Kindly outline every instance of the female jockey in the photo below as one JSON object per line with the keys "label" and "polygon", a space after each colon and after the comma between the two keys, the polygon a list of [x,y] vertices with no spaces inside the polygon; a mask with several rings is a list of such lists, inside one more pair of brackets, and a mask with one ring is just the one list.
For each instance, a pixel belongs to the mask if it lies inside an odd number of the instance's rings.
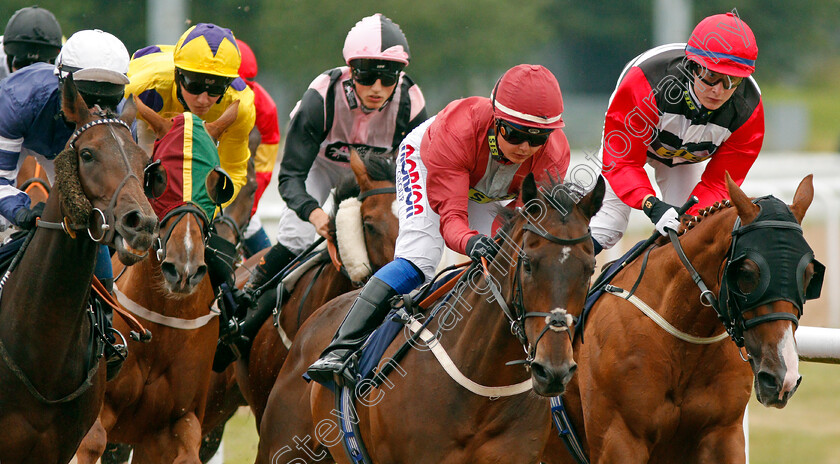
{"label": "female jockey", "polygon": [[[602,171],[608,183],[602,208],[591,221],[592,234],[597,254],[602,248],[611,248],[623,235],[632,208],[642,209],[664,236],[667,228],[676,229],[679,224],[676,205],[681,205],[693,194],[700,200],[690,213],[728,197],[725,181],[726,171],[739,186],[757,157],[764,138],[764,112],[759,89],[752,75],[758,50],[753,33],[747,24],[731,12],[707,17],[696,26],[687,43],[664,45],[641,54],[626,66],[610,101],[605,121],[601,151],[603,162]],[[663,197],[658,199],[644,168],[645,163],[652,166]]]}
{"label": "female jockey", "polygon": [[35,6],[23,8],[15,12],[7,23],[3,36],[0,36],[2,47],[0,54],[6,55],[0,65],[0,80],[8,74],[31,64],[38,62],[54,63],[62,45],[62,33],[61,28],[54,15],[48,10]]}
{"label": "female jockey", "polygon": [[347,65],[326,71],[315,79],[293,110],[278,178],[278,188],[285,205],[279,221],[278,243],[268,252],[247,284],[248,289],[258,288],[281,270],[300,252],[313,242],[318,234],[327,237],[329,217],[322,207],[332,189],[349,169],[349,149],[354,148],[361,154],[372,152],[383,153],[395,149],[406,135],[426,119],[425,101],[421,89],[402,71],[411,59],[407,41],[399,26],[380,13],[362,19],[349,31],[344,44],[343,55]]}
{"label": "female jockey", "polygon": [[[54,159],[65,147],[75,128],[62,118],[60,80],[71,73],[79,92],[89,107],[97,105],[104,110],[114,112],[122,99],[125,87],[129,81],[127,77],[129,55],[123,43],[116,37],[100,30],[84,30],[71,35],[59,53],[55,65],[43,62],[31,64],[11,74],[0,83],[0,215],[22,229],[32,229],[43,211],[44,203],[31,206],[29,196],[16,188],[16,177],[23,158],[29,155],[34,156],[47,173],[50,183],[54,181]],[[97,258],[95,274],[110,292],[113,282],[113,274],[108,246],[101,245]],[[108,348],[109,377],[117,371],[122,359]],[[116,345],[117,350],[123,349],[123,345]]]}
{"label": "female jockey", "polygon": [[[126,87],[125,96],[136,95],[149,107],[166,118],[188,111],[209,122],[217,120],[232,102],[239,101],[238,115],[235,121],[220,137],[218,148],[221,167],[232,179],[235,197],[247,180],[247,165],[250,155],[248,139],[255,122],[254,94],[238,75],[241,57],[234,35],[230,30],[213,24],[201,23],[186,30],[174,47],[164,45],[150,46],[136,51],[130,61],[128,76],[131,81]],[[205,259],[212,286],[217,292],[224,282],[237,302],[245,297],[233,284],[234,261],[236,256],[235,245],[210,231],[206,243]],[[223,315],[229,320],[236,308],[227,308]],[[138,134],[142,142],[148,138]],[[227,325],[223,322],[223,331]]]}
{"label": "female jockey", "polygon": [[251,213],[251,217],[244,234],[243,244],[249,256],[272,245],[263,227],[259,217],[255,215],[260,200],[271,179],[272,172],[277,158],[281,136],[279,126],[277,109],[276,104],[268,92],[258,83],[253,80],[258,72],[257,60],[249,45],[240,39],[236,39],[242,56],[242,60],[239,70],[239,75],[254,93],[256,114],[255,129],[259,132],[260,142],[253,156],[255,165],[257,188]]}
{"label": "female jockey", "polygon": [[517,197],[524,176],[531,172],[542,179],[549,171],[553,177],[563,178],[569,165],[569,146],[562,128],[563,100],[557,80],[550,71],[541,66],[523,64],[508,70],[497,83],[490,98],[472,97],[454,101],[437,115],[410,133],[400,146],[397,164],[397,197],[400,225],[394,260],[374,274],[358,296],[330,344],[307,372],[313,380],[322,383],[332,380],[350,356],[382,321],[390,309],[390,300],[394,295],[407,293],[432,277],[441,258],[444,243],[453,250],[476,259],[494,256],[499,247],[488,235],[494,211],[488,203]]}

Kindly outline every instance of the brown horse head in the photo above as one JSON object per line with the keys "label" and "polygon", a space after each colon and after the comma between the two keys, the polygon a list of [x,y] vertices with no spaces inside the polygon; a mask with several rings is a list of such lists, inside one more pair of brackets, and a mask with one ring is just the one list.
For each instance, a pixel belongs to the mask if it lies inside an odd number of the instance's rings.
{"label": "brown horse head", "polygon": [[[204,241],[217,207],[229,200],[233,192],[233,185],[229,177],[218,168],[219,160],[215,146],[208,137],[218,138],[236,119],[238,104],[231,105],[218,120],[204,125],[204,132],[199,128],[200,122],[187,113],[169,119],[161,116],[135,98],[139,114],[152,128],[158,138],[150,163],[146,170],[145,185],[153,207],[158,216],[162,233],[156,248],[166,290],[172,294],[188,295],[193,293],[207,273],[207,268],[204,258],[205,246]],[[192,138],[189,164],[185,162],[184,138]],[[204,176],[204,182],[200,182],[199,176]]]}
{"label": "brown horse head", "polygon": [[[752,234],[735,235],[735,244],[723,278],[730,295],[721,295],[721,300],[729,300],[729,312],[737,323],[740,316],[744,319],[743,341],[755,378],[754,383],[757,399],[766,406],[784,407],[797,388],[801,380],[798,370],[799,361],[794,334],[805,301],[818,295],[822,274],[821,265],[813,259],[813,253],[798,228],[814,195],[811,175],[803,179],[796,191],[792,206],[776,205],[778,212],[772,211],[773,204],[759,200],[753,203],[727,175],[727,185],[739,218],[741,230],[751,227],[761,227],[763,220],[776,220],[797,228],[787,229],[771,226],[758,229]],[[742,301],[734,309],[731,301]],[[752,240],[747,244],[739,245],[740,241]]]}
{"label": "brown horse head", "polygon": [[[530,368],[534,391],[542,396],[555,396],[562,393],[576,369],[572,347],[572,322],[581,314],[595,265],[594,248],[589,232],[589,221],[600,208],[605,190],[604,180],[599,177],[594,189],[584,196],[568,186],[553,180],[538,187],[530,173],[523,181],[521,214],[510,228],[510,239],[504,241],[511,250],[502,249],[501,256],[518,251],[518,257],[511,271],[514,295],[519,294],[519,303],[514,299],[513,305],[521,305],[520,311],[525,312],[524,330],[530,359]],[[536,317],[529,317],[528,313],[543,313]]]}
{"label": "brown horse head", "polygon": [[393,162],[393,157],[386,155],[381,156],[373,155],[367,157],[367,165],[355,150],[351,150],[350,165],[360,189],[362,222],[369,259],[372,269],[378,269],[393,260],[395,244],[399,229],[395,206],[396,194],[392,193],[377,195],[366,195],[378,189],[394,189],[395,181],[395,168]]}
{"label": "brown horse head", "polygon": [[[62,204],[67,214],[77,223],[89,223],[91,237],[116,249],[120,260],[127,265],[133,264],[144,258],[158,230],[157,221],[143,191],[141,180],[147,156],[133,140],[127,126],[122,127],[114,115],[100,110],[98,106],[90,110],[78,92],[71,75],[62,81],[62,110],[66,120],[75,124],[78,129],[68,144],[75,151],[75,158],[68,155],[56,164],[66,166],[66,176],[70,178],[75,167],[79,182],[70,181],[62,193]],[[134,107],[129,102],[120,119],[127,125],[132,123],[134,118]]]}

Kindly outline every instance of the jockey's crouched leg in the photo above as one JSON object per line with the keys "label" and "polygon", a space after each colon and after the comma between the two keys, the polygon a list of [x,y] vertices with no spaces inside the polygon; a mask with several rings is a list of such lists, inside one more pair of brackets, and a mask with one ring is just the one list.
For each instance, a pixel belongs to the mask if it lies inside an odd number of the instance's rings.
{"label": "jockey's crouched leg", "polygon": [[[100,302],[99,307],[103,314],[102,320],[104,325],[103,331],[108,343],[105,344],[104,353],[106,360],[107,372],[106,376],[107,380],[113,379],[119,372],[128,353],[127,346],[123,342],[122,336],[119,341],[115,335],[118,332],[113,327],[113,310],[107,302]],[[94,273],[107,291],[113,295],[114,276],[111,261],[111,253],[108,246],[104,245],[99,247]]]}
{"label": "jockey's crouched leg", "polygon": [[322,353],[320,358],[308,368],[307,374],[312,380],[325,385],[332,381],[335,374],[342,374],[353,383],[355,380],[354,366],[348,366],[350,358],[364,343],[368,337],[383,321],[391,309],[391,299],[398,294],[408,293],[423,282],[425,276],[415,265],[406,259],[399,258],[382,268],[369,280],[357,297],[328,347]]}
{"label": "jockey's crouched leg", "polygon": [[209,278],[215,294],[219,299],[220,319],[219,342],[214,360],[213,369],[217,372],[221,372],[235,359],[239,356],[239,346],[248,346],[248,340],[243,340],[237,319],[241,319],[246,314],[248,307],[254,303],[249,294],[240,290],[235,286],[234,275],[235,263],[237,256],[236,246],[214,232],[210,232],[206,240],[205,249],[205,262],[207,266]]}

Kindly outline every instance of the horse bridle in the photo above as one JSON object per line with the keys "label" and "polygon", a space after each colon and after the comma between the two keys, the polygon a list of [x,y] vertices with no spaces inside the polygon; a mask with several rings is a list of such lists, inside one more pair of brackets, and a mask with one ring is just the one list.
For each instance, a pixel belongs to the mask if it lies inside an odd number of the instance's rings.
{"label": "horse bridle", "polygon": [[166,256],[166,245],[176,225],[184,218],[188,215],[194,216],[201,226],[202,237],[206,237],[208,230],[208,220],[206,214],[203,210],[193,203],[188,202],[180,205],[167,212],[160,220],[161,225],[166,224],[168,220],[174,217],[175,219],[158,237],[155,244],[157,261],[163,261]]}
{"label": "horse bridle", "polygon": [[[776,311],[754,317],[748,320],[744,319],[744,314],[767,302],[762,302],[753,306],[742,308],[737,302],[734,291],[729,287],[727,282],[729,267],[736,258],[735,253],[738,243],[738,239],[747,233],[762,229],[770,229],[802,233],[801,226],[795,222],[778,220],[754,220],[750,225],[742,226],[739,217],[735,222],[731,233],[732,239],[724,266],[719,293],[717,298],[707,286],[686,255],[675,231],[668,229],[669,238],[682,262],[701,292],[700,299],[701,304],[714,309],[718,318],[723,324],[730,337],[740,349],[744,347],[744,332],[760,324],[778,320],[789,320],[797,327],[802,313],[802,304],[804,300],[818,297],[822,281],[822,273],[817,272],[803,297],[803,301],[799,303],[791,301],[797,309],[797,315],[782,311]],[[823,266],[813,258],[813,254],[810,254],[811,259],[817,266]],[[753,201],[755,203],[771,197],[763,197]],[[768,302],[777,301],[782,298],[766,301]],[[772,271],[767,267],[764,272]],[[803,257],[799,262],[805,262]]]}
{"label": "horse bridle", "polygon": [[[521,270],[523,258],[528,258],[524,254],[525,238],[523,233],[522,241],[517,254],[516,271],[514,275],[513,294],[511,301],[512,310],[507,304],[494,280],[490,278],[486,265],[484,268],[485,278],[495,298],[511,325],[511,332],[520,341],[526,354],[526,359],[508,362],[507,365],[523,364],[529,367],[535,358],[538,344],[544,335],[550,330],[557,332],[566,331],[571,341],[572,338],[571,327],[576,318],[568,314],[564,309],[556,308],[550,312],[528,312],[524,305],[521,278]],[[589,228],[585,234],[575,238],[566,239],[555,236],[538,226],[533,224],[530,220],[523,227],[524,231],[533,233],[544,239],[557,244],[572,246],[592,239]],[[533,343],[529,342],[525,329],[525,320],[532,317],[546,317],[546,324],[536,338]],[[548,202],[554,209],[563,212],[554,202]]]}
{"label": "horse bridle", "polygon": [[[123,146],[117,143],[123,161],[127,170],[127,174],[118,186],[111,198],[108,206],[105,211],[95,207],[92,210],[92,214],[98,214],[101,219],[101,224],[99,228],[99,234],[97,238],[92,231],[93,223],[89,217],[87,225],[68,224],[66,220],[58,223],[53,223],[40,220],[37,223],[38,227],[62,230],[70,236],[75,237],[75,231],[86,229],[92,241],[102,244],[111,243],[116,232],[114,208],[122,190],[131,178],[142,184],[132,170]],[[92,127],[99,125],[106,125],[114,139],[118,140],[112,126],[117,125],[124,126],[130,133],[131,129],[127,123],[118,118],[107,118],[102,111],[98,110],[100,118],[87,123],[75,130],[68,141],[68,146],[78,155],[75,143],[84,132]]]}

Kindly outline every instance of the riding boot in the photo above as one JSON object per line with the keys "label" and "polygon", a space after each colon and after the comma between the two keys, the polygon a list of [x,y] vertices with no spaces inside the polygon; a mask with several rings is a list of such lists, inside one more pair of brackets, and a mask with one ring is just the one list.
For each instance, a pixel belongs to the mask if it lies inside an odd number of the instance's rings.
{"label": "riding boot", "polygon": [[255,268],[244,289],[247,293],[252,294],[259,288],[266,284],[272,278],[282,271],[298,255],[281,244],[277,243],[266,253]]}
{"label": "riding boot", "polygon": [[355,380],[352,372],[344,369],[351,355],[358,350],[368,337],[382,322],[391,309],[390,300],[398,294],[393,288],[374,275],[364,287],[354,302],[330,344],[322,353],[320,358],[308,368],[307,373],[312,380],[322,384],[332,381],[335,374],[340,374],[344,370],[344,374],[351,382]]}

